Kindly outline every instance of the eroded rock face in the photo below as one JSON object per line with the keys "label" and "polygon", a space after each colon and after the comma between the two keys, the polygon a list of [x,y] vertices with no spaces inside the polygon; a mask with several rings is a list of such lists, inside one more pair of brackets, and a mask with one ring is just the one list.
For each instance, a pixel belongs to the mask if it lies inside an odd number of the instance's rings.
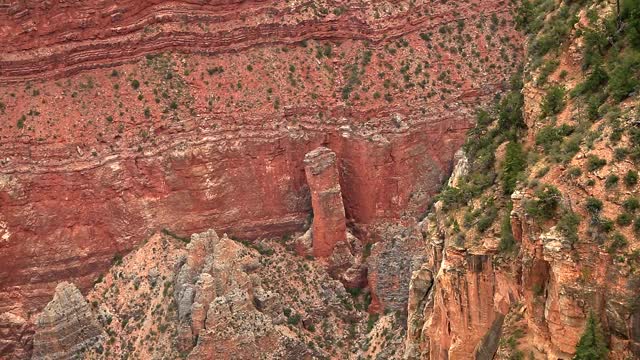
{"label": "eroded rock face", "polygon": [[369,311],[374,312],[393,311],[402,313],[406,312],[412,273],[421,267],[426,260],[422,246],[423,242],[422,237],[415,227],[399,227],[389,226],[382,240],[373,244],[370,255],[366,260],[368,267],[367,278],[372,294],[372,301]]}
{"label": "eroded rock face", "polygon": [[312,238],[313,255],[317,257],[328,257],[332,255],[337,243],[346,243],[346,226],[345,213],[339,179],[337,159],[335,153],[326,147],[320,147],[304,155],[304,159],[306,179],[310,189],[313,213]]}
{"label": "eroded rock face", "polygon": [[33,326],[28,320],[9,312],[0,314],[0,354],[12,354],[17,358],[28,358],[32,350],[32,340],[34,331]]}
{"label": "eroded rock face", "polygon": [[52,301],[48,304],[37,318],[33,343],[33,354],[32,359],[67,359],[79,357],[82,352],[93,346],[99,341],[103,331],[91,310],[90,306],[74,284],[63,282],[58,285]]}
{"label": "eroded rock face", "polygon": [[[614,261],[597,240],[598,233],[589,228],[592,215],[583,213],[584,195],[562,179],[548,178],[563,195],[559,200],[566,210],[570,208],[584,218],[576,229],[578,240],[571,241],[559,228],[557,219],[542,219],[529,213],[527,207],[536,197],[535,192],[527,187],[517,190],[511,195],[512,211],[504,214],[504,226],[510,226],[516,250],[500,250],[496,245],[500,233],[497,226],[480,234],[468,229],[464,235],[451,224],[464,222],[464,213],[444,208],[443,202],[436,203],[433,211],[419,226],[424,235],[427,260],[413,275],[409,300],[409,320],[405,353],[407,359],[469,358],[469,354],[478,359],[510,358],[516,350],[539,359],[572,359],[590,312],[596,313],[608,340],[609,358],[616,359],[636,358],[638,350],[636,328],[638,282],[629,265],[621,261]],[[452,179],[454,185],[458,179]]]}
{"label": "eroded rock face", "polygon": [[250,274],[260,266],[255,257],[250,254],[245,247],[227,237],[219,238],[214,230],[192,236],[185,262],[180,268],[175,281],[175,299],[178,311],[178,336],[183,351],[190,351],[190,358],[201,359],[219,356],[231,359],[240,356],[247,359],[254,358],[259,355],[266,344],[275,349],[278,342],[278,338],[272,323],[272,318],[257,310],[256,304],[260,304],[261,310],[277,315],[278,310],[283,310],[277,299],[270,300],[275,294],[265,292],[260,286],[259,278]]}
{"label": "eroded rock face", "polygon": [[[95,302],[100,321],[110,338],[101,343],[103,350],[87,352],[87,358],[107,359],[127,357],[132,358],[247,359],[292,359],[330,357],[344,358],[359,351],[359,344],[353,340],[366,334],[366,316],[353,307],[353,302],[340,282],[331,278],[320,261],[310,261],[289,252],[278,242],[264,241],[252,247],[224,236],[220,237],[212,229],[192,236],[188,245],[165,235],[155,234],[141,247],[123,258],[122,263],[113,266],[103,280],[88,294],[88,298]],[[325,338],[326,344],[341,342],[343,347],[329,347],[320,342],[315,347],[308,344]]]}

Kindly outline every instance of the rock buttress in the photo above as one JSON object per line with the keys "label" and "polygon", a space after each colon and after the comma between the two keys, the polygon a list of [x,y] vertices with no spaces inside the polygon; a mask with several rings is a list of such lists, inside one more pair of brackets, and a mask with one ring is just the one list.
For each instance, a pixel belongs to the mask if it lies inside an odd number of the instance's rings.
{"label": "rock buttress", "polygon": [[36,321],[36,329],[33,344],[33,354],[32,359],[67,359],[76,357],[80,352],[96,343],[102,334],[102,330],[94,316],[87,302],[76,286],[67,282],[62,282],[57,286],[53,299],[45,308]]}
{"label": "rock buttress", "polygon": [[345,213],[339,181],[338,169],[336,163],[336,153],[325,147],[320,147],[307,153],[304,160],[306,177],[310,189],[314,218],[312,230],[313,234],[313,255],[317,257],[330,257],[337,243],[346,241],[346,226]]}

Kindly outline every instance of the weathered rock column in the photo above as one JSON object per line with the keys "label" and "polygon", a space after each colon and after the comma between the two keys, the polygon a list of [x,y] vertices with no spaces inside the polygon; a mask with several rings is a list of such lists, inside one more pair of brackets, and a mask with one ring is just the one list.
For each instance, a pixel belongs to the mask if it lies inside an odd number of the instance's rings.
{"label": "weathered rock column", "polygon": [[310,188],[314,217],[312,229],[313,235],[312,247],[314,256],[319,257],[330,257],[337,243],[346,241],[346,224],[344,207],[341,192],[338,169],[336,163],[336,153],[325,147],[319,147],[305,155],[304,163],[307,182]]}

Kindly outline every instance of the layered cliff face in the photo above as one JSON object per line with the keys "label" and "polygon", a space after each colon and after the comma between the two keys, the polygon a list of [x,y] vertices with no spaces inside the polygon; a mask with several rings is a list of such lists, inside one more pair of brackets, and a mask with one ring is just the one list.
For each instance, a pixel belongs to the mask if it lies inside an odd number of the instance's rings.
{"label": "layered cliff face", "polygon": [[32,359],[64,359],[75,358],[86,349],[92,347],[99,341],[103,333],[89,305],[80,292],[73,284],[62,282],[57,287],[53,298],[38,317],[36,323]]}
{"label": "layered cliff face", "polygon": [[[523,84],[514,83],[512,90],[494,109],[479,114],[477,128],[472,131],[465,147],[468,158],[460,159],[447,188],[441,194],[433,210],[420,225],[429,259],[413,273],[410,288],[406,357],[416,359],[467,358],[498,359],[586,359],[589,352],[612,359],[627,359],[640,357],[638,337],[638,262],[640,221],[635,214],[638,208],[638,169],[637,90],[638,72],[624,63],[639,53],[627,27],[633,26],[633,2],[623,2],[620,18],[616,21],[616,9],[604,3],[588,2],[570,4],[530,3],[520,9],[521,23],[532,33]],[[582,336],[596,333],[604,340],[579,343]],[[563,43],[554,52],[549,39]],[[588,319],[591,315],[599,325],[589,328]]]}
{"label": "layered cliff face", "polygon": [[[165,1],[69,2],[14,1],[0,5],[0,115],[4,121],[0,125],[0,262],[0,327],[10,334],[3,341],[2,353],[30,353],[30,331],[36,313],[49,302],[58,282],[69,279],[85,292],[116,256],[126,254],[147,237],[164,228],[182,236],[212,228],[247,239],[285,235],[304,230],[313,209],[303,158],[320,145],[335,151],[346,224],[354,237],[345,236],[352,245],[345,283],[365,287],[367,278],[376,286],[373,303],[378,310],[404,308],[408,277],[422,254],[406,254],[393,246],[395,239],[413,251],[417,233],[389,230],[389,224],[409,225],[423,211],[452,168],[452,160],[473,122],[474,108],[493,99],[522,58],[521,37],[514,29],[510,7],[500,1],[431,2],[425,1],[336,2],[226,1],[221,2]],[[369,252],[374,272],[367,272]],[[395,289],[387,297],[383,289]]]}

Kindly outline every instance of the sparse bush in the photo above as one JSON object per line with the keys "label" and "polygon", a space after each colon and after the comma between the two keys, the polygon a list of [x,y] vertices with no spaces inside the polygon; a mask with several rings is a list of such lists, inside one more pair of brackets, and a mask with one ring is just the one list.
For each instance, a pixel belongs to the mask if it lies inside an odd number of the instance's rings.
{"label": "sparse bush", "polygon": [[525,206],[527,212],[534,217],[541,219],[550,219],[554,217],[561,197],[560,191],[555,187],[546,183],[541,189],[535,191],[536,200],[528,201]]}
{"label": "sparse bush", "polygon": [[634,197],[630,197],[623,202],[622,205],[625,210],[631,213],[635,213],[639,208],[640,210],[640,201],[638,198]]}
{"label": "sparse bush", "polygon": [[592,215],[597,215],[601,211],[603,207],[603,202],[598,199],[594,197],[588,197],[586,201],[585,206],[586,210]]}
{"label": "sparse bush", "polygon": [[634,170],[630,170],[625,174],[624,181],[625,185],[629,187],[631,187],[635,186],[638,182],[638,172]]}
{"label": "sparse bush", "polygon": [[609,189],[616,186],[617,185],[619,181],[619,177],[615,174],[611,174],[609,175],[608,175],[605,181],[605,186],[608,190]]}
{"label": "sparse bush", "polygon": [[595,155],[589,155],[587,159],[587,170],[591,172],[598,170],[605,166],[607,163],[606,159],[602,159]]}
{"label": "sparse bush", "polygon": [[568,169],[568,176],[573,179],[575,179],[581,176],[582,174],[582,170],[578,167],[571,167],[573,168]]}
{"label": "sparse bush", "polygon": [[628,245],[628,241],[627,240],[623,235],[619,233],[615,233],[612,237],[611,242],[608,248],[607,249],[608,252],[612,254],[616,252],[620,249]]}
{"label": "sparse bush", "polygon": [[224,68],[221,66],[214,66],[216,67],[209,68],[208,67],[207,72],[211,77],[211,75],[220,74],[224,72]]}
{"label": "sparse bush", "polygon": [[138,80],[135,79],[131,81],[131,85],[134,90],[137,90],[140,86],[140,84]]}
{"label": "sparse bush", "polygon": [[624,212],[620,214],[619,214],[616,219],[616,223],[621,226],[628,226],[632,224],[633,218],[629,213]]}
{"label": "sparse bush", "polygon": [[565,101],[564,99],[566,91],[564,87],[560,86],[553,86],[547,90],[547,92],[542,102],[541,107],[542,113],[542,117],[558,114],[564,109],[565,105]]}
{"label": "sparse bush", "polygon": [[571,211],[566,211],[563,215],[559,220],[556,226],[557,230],[568,240],[573,244],[578,241],[578,226],[581,220],[579,216],[575,213]]}

